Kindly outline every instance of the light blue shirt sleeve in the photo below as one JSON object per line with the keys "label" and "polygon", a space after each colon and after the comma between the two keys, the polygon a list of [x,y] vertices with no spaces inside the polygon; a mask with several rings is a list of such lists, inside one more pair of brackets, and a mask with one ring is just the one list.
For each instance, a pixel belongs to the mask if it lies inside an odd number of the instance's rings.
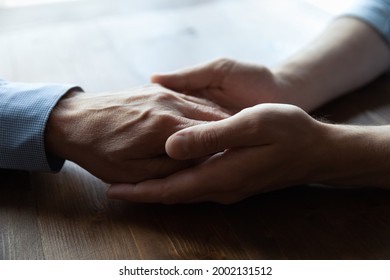
{"label": "light blue shirt sleeve", "polygon": [[390,45],[390,0],[357,0],[351,8],[343,14],[347,16],[352,16],[360,19],[372,26],[382,36],[386,42]]}
{"label": "light blue shirt sleeve", "polygon": [[50,113],[60,98],[74,86],[51,84],[41,84],[11,83],[0,79],[0,169],[12,169],[34,171],[59,171],[65,161],[46,154],[44,139],[45,127]]}

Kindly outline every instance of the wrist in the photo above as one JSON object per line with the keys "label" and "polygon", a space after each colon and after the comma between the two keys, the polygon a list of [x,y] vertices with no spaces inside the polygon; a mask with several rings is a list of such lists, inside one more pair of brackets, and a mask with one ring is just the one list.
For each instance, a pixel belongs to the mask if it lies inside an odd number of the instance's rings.
{"label": "wrist", "polygon": [[388,187],[390,184],[390,178],[389,174],[390,166],[390,150],[388,147],[390,131],[390,126],[357,126],[339,125],[323,124],[321,142],[317,144],[318,149],[317,160],[311,173],[312,176],[310,182],[317,183],[345,186],[359,186]]}
{"label": "wrist", "polygon": [[76,90],[72,90],[65,94],[58,102],[51,112],[46,125],[45,134],[45,146],[48,153],[56,157],[64,159],[69,159],[69,155],[68,153],[70,149],[68,145],[68,138],[71,134],[72,130],[71,126],[75,123],[75,115],[74,113],[77,107],[77,102],[76,100],[79,95],[84,93],[77,89]]}
{"label": "wrist", "polygon": [[322,91],[322,89],[311,84],[311,81],[316,80],[317,84],[320,84],[316,78],[310,76],[310,71],[303,66],[296,62],[286,62],[286,63],[276,67],[272,70],[280,90],[283,103],[291,104],[299,107],[308,112],[313,110],[324,103],[318,98],[325,95]]}

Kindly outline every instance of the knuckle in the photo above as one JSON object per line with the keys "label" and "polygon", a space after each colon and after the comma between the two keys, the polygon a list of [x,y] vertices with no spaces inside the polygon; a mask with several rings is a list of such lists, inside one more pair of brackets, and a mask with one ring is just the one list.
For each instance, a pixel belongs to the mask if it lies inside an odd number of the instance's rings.
{"label": "knuckle", "polygon": [[163,124],[170,124],[176,121],[176,116],[170,113],[162,112],[160,113],[159,113],[157,117],[158,117],[158,121]]}
{"label": "knuckle", "polygon": [[156,95],[156,101],[160,102],[164,102],[169,101],[171,100],[173,95],[171,93],[165,92],[160,92],[160,93]]}
{"label": "knuckle", "polygon": [[214,67],[219,71],[217,72],[225,73],[225,74],[231,71],[234,66],[237,63],[233,60],[228,58],[219,58],[221,59],[217,59],[214,63]]}
{"label": "knuckle", "polygon": [[208,129],[203,133],[199,135],[199,141],[205,150],[208,151],[216,149],[218,147],[219,141],[217,133],[212,129]]}
{"label": "knuckle", "polygon": [[215,65],[219,65],[219,66],[227,64],[230,64],[234,62],[232,59],[224,57],[223,57],[216,59],[214,62]]}
{"label": "knuckle", "polygon": [[180,122],[176,115],[171,114],[161,113],[156,116],[157,118],[156,117],[155,129],[161,134],[165,136],[163,137],[169,136],[165,134],[168,134],[172,133],[176,130],[175,128]]}
{"label": "knuckle", "polygon": [[153,101],[158,104],[169,104],[178,99],[178,96],[171,92],[167,91],[160,91],[160,92],[154,95],[153,96]]}
{"label": "knuckle", "polygon": [[247,126],[246,130],[249,135],[255,136],[259,136],[263,134],[263,133],[267,133],[269,128],[269,124],[265,121],[260,124],[255,120],[249,120],[246,125],[248,125]]}

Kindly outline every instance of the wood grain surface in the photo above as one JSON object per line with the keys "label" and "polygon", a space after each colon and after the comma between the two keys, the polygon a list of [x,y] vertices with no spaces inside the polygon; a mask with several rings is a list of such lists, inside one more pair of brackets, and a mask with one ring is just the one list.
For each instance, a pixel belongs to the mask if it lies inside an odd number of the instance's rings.
{"label": "wood grain surface", "polygon": [[[0,171],[0,259],[390,259],[390,192],[370,189],[345,190],[337,188],[318,186],[300,186],[251,198],[234,205],[226,206],[209,203],[173,206],[136,204],[107,200],[105,196],[106,185],[69,161],[60,173],[54,174]],[[289,55],[309,40],[325,26],[331,15],[298,1],[228,1],[171,1],[156,0],[152,1],[87,1],[16,9],[0,10],[0,76],[14,81],[75,83],[90,91],[112,90],[147,83],[150,74],[157,71],[167,71],[194,64],[220,56],[225,56],[272,65]],[[327,105],[314,114],[336,122],[369,125],[390,124],[390,78],[384,77],[372,84]],[[289,5],[288,9],[281,9],[281,5]]]}

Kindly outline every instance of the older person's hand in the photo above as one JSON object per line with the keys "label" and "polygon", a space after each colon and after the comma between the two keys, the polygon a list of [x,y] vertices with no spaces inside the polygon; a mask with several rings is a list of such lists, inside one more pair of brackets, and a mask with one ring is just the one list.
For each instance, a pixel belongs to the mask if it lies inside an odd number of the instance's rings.
{"label": "older person's hand", "polygon": [[126,182],[133,183],[148,179],[164,177],[187,166],[189,162],[182,162],[171,159],[166,155],[164,147],[167,138],[178,130],[208,121],[219,120],[228,116],[215,105],[208,101],[177,93],[156,85],[151,85],[120,92],[93,94],[74,92],[67,94],[56,106],[50,116],[46,130],[46,146],[49,153],[61,158],[67,159],[75,162],[96,176],[107,182]]}

